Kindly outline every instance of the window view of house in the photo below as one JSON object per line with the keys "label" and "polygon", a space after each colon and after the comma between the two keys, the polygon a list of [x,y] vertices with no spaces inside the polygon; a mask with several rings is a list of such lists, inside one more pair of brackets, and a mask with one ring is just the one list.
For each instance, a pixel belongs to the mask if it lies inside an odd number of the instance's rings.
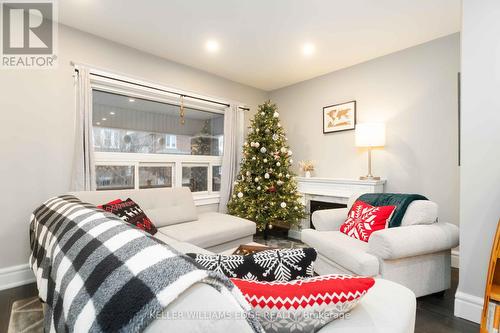
{"label": "window view of house", "polygon": [[[171,187],[175,185],[174,172],[179,163],[182,176],[182,183],[177,186],[189,186],[193,192],[207,192],[211,186],[213,191],[218,191],[220,187],[220,171],[210,179],[209,170],[215,171],[220,169],[219,158],[223,155],[224,125],[224,114],[185,107],[96,90],[93,90],[93,112],[92,116],[94,149],[97,154],[96,161],[96,181],[98,190],[124,188],[142,188]],[[128,170],[127,181],[117,176],[117,171],[122,172]],[[137,167],[138,175],[134,175],[134,171],[127,167],[132,164]],[[123,166],[116,166],[117,157]],[[186,165],[195,162],[196,166]],[[160,158],[151,155],[163,155]],[[217,158],[214,163],[213,157]]]}

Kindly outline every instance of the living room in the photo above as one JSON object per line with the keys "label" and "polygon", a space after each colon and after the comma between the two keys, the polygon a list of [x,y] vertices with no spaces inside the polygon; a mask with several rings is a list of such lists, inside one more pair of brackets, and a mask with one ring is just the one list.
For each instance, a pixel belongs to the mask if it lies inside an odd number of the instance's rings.
{"label": "living room", "polygon": [[385,1],[173,1],[21,1],[0,1],[2,15],[1,110],[2,210],[4,218],[0,238],[0,332],[81,331],[120,331],[368,332],[499,332],[500,314],[500,271],[497,267],[500,165],[496,147],[500,144],[499,56],[500,4],[493,0]]}

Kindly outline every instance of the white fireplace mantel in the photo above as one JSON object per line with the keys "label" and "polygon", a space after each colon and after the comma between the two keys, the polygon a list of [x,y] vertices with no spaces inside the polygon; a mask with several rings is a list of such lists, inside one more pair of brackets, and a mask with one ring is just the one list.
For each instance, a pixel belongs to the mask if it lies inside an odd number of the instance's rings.
{"label": "white fireplace mantel", "polygon": [[[347,204],[349,197],[355,194],[385,192],[385,188],[386,180],[368,180],[346,179],[332,178],[308,177],[296,177],[298,187],[298,191],[302,196],[306,211],[306,218],[301,221],[301,228],[310,228],[310,201],[313,200],[336,203],[343,204]],[[300,230],[294,228],[289,231],[289,237],[300,239]]]}
{"label": "white fireplace mantel", "polygon": [[298,191],[303,194],[338,197],[339,198],[348,198],[352,195],[358,193],[365,193],[384,192],[386,180],[365,180],[349,179],[327,178],[312,177],[308,178],[304,177],[295,177],[298,185]]}

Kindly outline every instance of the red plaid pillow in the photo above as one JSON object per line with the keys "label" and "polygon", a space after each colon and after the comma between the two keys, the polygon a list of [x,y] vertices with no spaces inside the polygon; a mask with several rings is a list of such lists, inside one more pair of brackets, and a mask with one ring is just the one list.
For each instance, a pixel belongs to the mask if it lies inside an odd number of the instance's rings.
{"label": "red plaid pillow", "polygon": [[343,233],[351,237],[367,242],[374,231],[385,229],[392,214],[397,206],[384,206],[376,207],[359,200],[357,200],[352,206],[348,214],[346,221],[341,225],[340,230]]}
{"label": "red plaid pillow", "polygon": [[135,203],[132,199],[128,198],[126,201],[122,201],[103,205],[102,209],[118,216],[124,221],[129,223],[153,235],[157,233],[157,228],[146,215],[137,203]]}
{"label": "red plaid pillow", "polygon": [[341,317],[355,306],[358,302],[375,283],[374,278],[343,275],[324,275],[305,279],[286,282],[277,281],[273,282],[254,281],[232,278],[231,280],[240,290],[246,299],[254,309],[266,332],[290,331],[291,326],[295,326],[293,332],[313,332],[333,320]]}

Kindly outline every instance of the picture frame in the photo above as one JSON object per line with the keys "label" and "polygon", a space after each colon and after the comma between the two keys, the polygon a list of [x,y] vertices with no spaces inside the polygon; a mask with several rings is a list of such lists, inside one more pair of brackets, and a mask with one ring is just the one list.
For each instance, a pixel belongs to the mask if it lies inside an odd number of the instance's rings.
{"label": "picture frame", "polygon": [[356,121],[356,101],[355,100],[347,102],[338,104],[336,104],[323,107],[323,133],[325,134],[346,131],[355,129]]}

